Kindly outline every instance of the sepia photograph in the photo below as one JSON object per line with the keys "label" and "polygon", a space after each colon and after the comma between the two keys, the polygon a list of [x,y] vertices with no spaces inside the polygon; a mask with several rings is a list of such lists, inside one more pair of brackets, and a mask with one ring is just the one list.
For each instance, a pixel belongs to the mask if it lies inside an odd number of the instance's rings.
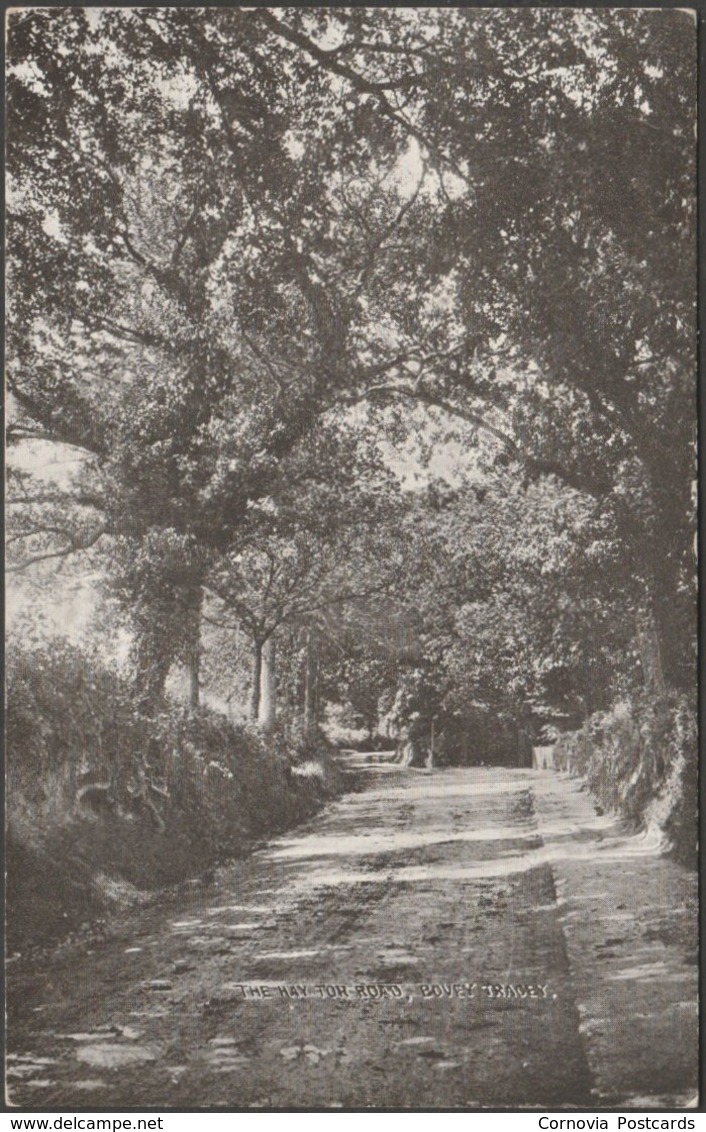
{"label": "sepia photograph", "polygon": [[697,612],[697,16],[679,7],[225,6],[16,6],[6,12],[6,1001],[5,1106],[14,1111],[673,1111],[699,1108]]}

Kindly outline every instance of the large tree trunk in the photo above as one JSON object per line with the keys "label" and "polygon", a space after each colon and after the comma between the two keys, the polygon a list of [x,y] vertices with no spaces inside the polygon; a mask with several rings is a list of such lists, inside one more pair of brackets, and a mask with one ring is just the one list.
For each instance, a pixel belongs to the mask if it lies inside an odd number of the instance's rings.
{"label": "large tree trunk", "polygon": [[262,662],[260,686],[259,721],[261,728],[267,734],[274,730],[276,719],[276,649],[274,637],[270,637],[265,643],[262,649]]}
{"label": "large tree trunk", "polygon": [[189,706],[191,710],[196,710],[200,704],[201,635],[201,616],[202,592],[199,588],[188,611],[186,662],[189,679]]}
{"label": "large tree trunk", "polygon": [[141,709],[149,715],[154,714],[164,697],[164,687],[170,668],[170,661],[161,656],[152,645],[152,641],[142,640],[137,647],[137,670],[135,680],[135,689]]}
{"label": "large tree trunk", "polygon": [[250,700],[250,707],[249,714],[250,718],[253,722],[257,722],[259,718],[263,645],[261,641],[254,640],[253,647],[252,682]]}
{"label": "large tree trunk", "polygon": [[666,691],[660,640],[655,617],[652,610],[645,612],[639,613],[636,618],[637,637],[640,654],[640,659],[645,687],[658,699],[663,699]]}
{"label": "large tree trunk", "polygon": [[315,629],[310,627],[307,634],[306,664],[304,698],[304,717],[307,727],[312,727],[316,724],[318,716],[319,686],[319,640]]}
{"label": "large tree trunk", "polygon": [[163,643],[156,639],[152,632],[143,632],[138,637],[135,648],[135,692],[142,711],[151,716],[157,711],[164,696],[165,685],[172,658],[165,654]]}
{"label": "large tree trunk", "polygon": [[645,621],[647,648],[655,660],[648,663],[664,686],[695,693],[697,682],[697,598],[695,584],[691,578],[682,588],[667,563],[656,569],[652,588],[650,612]]}
{"label": "large tree trunk", "polygon": [[645,579],[647,613],[642,617],[640,648],[646,679],[656,678],[656,684],[685,691],[696,690],[697,592],[696,588],[697,566],[694,538],[696,526],[694,481],[696,476],[695,455],[689,439],[693,418],[663,435],[659,433],[643,441],[643,457],[648,474],[650,490],[650,504],[647,513],[642,515],[635,568]]}

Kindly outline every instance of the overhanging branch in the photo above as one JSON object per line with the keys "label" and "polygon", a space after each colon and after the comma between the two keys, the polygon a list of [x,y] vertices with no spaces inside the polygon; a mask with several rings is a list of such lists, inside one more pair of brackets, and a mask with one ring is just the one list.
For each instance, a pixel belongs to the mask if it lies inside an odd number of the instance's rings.
{"label": "overhanging branch", "polygon": [[403,397],[444,411],[455,417],[465,420],[499,440],[510,456],[527,462],[527,458],[512,437],[488,421],[482,416],[464,406],[460,406],[449,401],[421,385],[380,384],[368,387],[363,397]]}

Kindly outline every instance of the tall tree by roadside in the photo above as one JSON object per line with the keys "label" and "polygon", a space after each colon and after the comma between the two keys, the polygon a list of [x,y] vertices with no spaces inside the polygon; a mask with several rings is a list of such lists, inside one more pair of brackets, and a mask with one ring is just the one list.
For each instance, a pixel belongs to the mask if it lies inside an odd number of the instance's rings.
{"label": "tall tree by roadside", "polygon": [[359,425],[354,427],[321,418],[318,425],[276,468],[267,497],[252,505],[231,550],[220,558],[206,577],[206,591],[210,599],[209,620],[226,625],[229,621],[246,633],[252,642],[253,660],[250,714],[270,727],[275,684],[274,637],[283,626],[306,628],[308,669],[301,708],[313,723],[313,705],[317,681],[316,624],[333,609],[343,611],[353,603],[392,591],[399,572],[402,549],[396,544],[403,505],[396,479],[386,466],[373,434]]}

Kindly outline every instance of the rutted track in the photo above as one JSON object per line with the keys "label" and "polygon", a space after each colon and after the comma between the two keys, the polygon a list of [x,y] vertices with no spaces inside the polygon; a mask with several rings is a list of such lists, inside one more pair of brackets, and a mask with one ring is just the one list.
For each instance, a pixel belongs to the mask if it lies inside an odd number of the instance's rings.
{"label": "rutted track", "polygon": [[[366,765],[367,788],[342,798],[292,835],[272,843],[222,874],[218,884],[181,904],[144,913],[104,944],[56,957],[38,973],[19,968],[11,980],[9,1100],[25,1108],[343,1107],[595,1107],[598,1065],[577,999],[555,889],[556,853],[544,835],[533,802],[535,788],[549,779],[530,771],[477,769],[428,773],[401,769],[379,760]],[[689,1091],[690,1064],[670,1078],[670,1089]],[[624,1092],[639,1096],[644,1083],[636,1078]],[[584,984],[588,972],[573,964],[574,974]],[[558,783],[570,800],[573,786]]]}

